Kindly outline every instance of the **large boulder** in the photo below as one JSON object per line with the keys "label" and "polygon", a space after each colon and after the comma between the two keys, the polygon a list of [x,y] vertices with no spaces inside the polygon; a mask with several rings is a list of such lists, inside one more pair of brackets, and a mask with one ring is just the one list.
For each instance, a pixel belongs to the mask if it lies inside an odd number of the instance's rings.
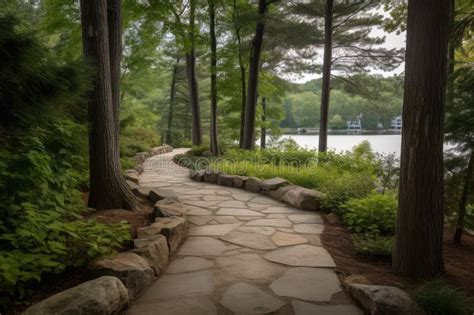
{"label": "large boulder", "polygon": [[216,183],[218,175],[218,172],[216,172],[212,170],[208,170],[204,172],[203,177],[203,181],[205,182],[212,183]]}
{"label": "large boulder", "polygon": [[288,186],[283,186],[269,192],[269,196],[276,200],[281,201],[283,201],[283,197],[285,196],[287,192],[295,188],[297,188],[300,186],[292,185],[286,185]]}
{"label": "large boulder", "polygon": [[148,237],[152,235],[160,234],[164,235],[167,239],[168,244],[170,251],[175,251],[179,246],[184,239],[186,235],[187,229],[187,224],[186,220],[180,217],[175,217],[173,218],[156,218],[155,223],[143,228],[138,229],[137,233],[139,238],[144,238]]}
{"label": "large boulder", "polygon": [[178,202],[169,199],[165,199],[159,201],[155,203],[154,208],[154,213],[155,217],[177,217],[175,216],[184,217],[186,214],[186,210],[182,204]]}
{"label": "large boulder", "polygon": [[283,197],[282,201],[283,201],[297,208],[305,210],[309,210],[318,211],[320,207],[320,200],[323,198],[324,194],[315,190],[308,189],[301,187],[296,187],[289,190]]}
{"label": "large boulder", "polygon": [[260,192],[261,184],[262,181],[259,179],[255,177],[249,177],[245,183],[245,190],[258,193]]}
{"label": "large boulder", "polygon": [[289,181],[285,179],[278,177],[274,177],[276,178],[267,179],[262,181],[260,187],[261,185],[261,192],[268,195],[271,191],[275,190],[283,186],[289,185]]}
{"label": "large boulder", "polygon": [[95,274],[114,276],[120,279],[127,288],[130,299],[136,298],[142,290],[149,286],[153,282],[154,276],[154,272],[150,265],[143,257],[131,252],[123,252],[125,253],[120,253],[114,257],[102,257],[94,261],[90,264],[90,268]]}
{"label": "large boulder", "polygon": [[129,170],[126,170],[125,173],[124,177],[125,179],[130,181],[136,184],[140,183],[139,182],[139,174],[137,170],[133,169]]}
{"label": "large boulder", "polygon": [[79,285],[58,293],[30,307],[24,311],[23,315],[49,315],[53,314],[58,315],[82,314],[93,315],[100,315],[119,314],[122,310],[128,306],[129,298],[127,290],[122,282],[118,278],[109,276],[104,276],[93,280],[85,282]]}
{"label": "large boulder", "polygon": [[217,179],[217,183],[220,185],[224,186],[233,187],[234,185],[234,175],[230,175],[222,173],[219,173]]}
{"label": "large boulder", "polygon": [[245,176],[235,176],[234,179],[234,187],[239,188],[244,188],[245,184],[249,177]]}
{"label": "large boulder", "polygon": [[160,200],[167,199],[178,200],[178,198],[174,190],[170,189],[152,188],[154,189],[151,189],[148,196],[149,200],[153,203],[155,203]]}
{"label": "large boulder", "polygon": [[148,198],[149,194],[152,189],[151,187],[141,186],[136,186],[132,188],[131,187],[132,192],[138,197],[146,199]]}
{"label": "large boulder", "polygon": [[343,284],[344,287],[349,290],[351,284],[358,284],[371,285],[370,281],[364,276],[359,274],[352,274],[354,275],[350,275],[345,278]]}
{"label": "large boulder", "polygon": [[149,264],[153,269],[155,273],[155,275],[159,275],[164,268],[167,264],[169,259],[169,250],[166,237],[163,235],[159,234],[146,239],[138,239],[134,240],[135,245],[139,245],[131,251],[147,260]]}
{"label": "large boulder", "polygon": [[354,299],[368,314],[375,315],[388,315],[417,314],[423,314],[423,312],[419,310],[414,302],[406,292],[396,287],[372,285],[356,284],[349,284],[349,291]]}
{"label": "large boulder", "polygon": [[203,181],[203,177],[205,172],[204,170],[198,170],[191,173],[191,178],[192,180],[200,182]]}

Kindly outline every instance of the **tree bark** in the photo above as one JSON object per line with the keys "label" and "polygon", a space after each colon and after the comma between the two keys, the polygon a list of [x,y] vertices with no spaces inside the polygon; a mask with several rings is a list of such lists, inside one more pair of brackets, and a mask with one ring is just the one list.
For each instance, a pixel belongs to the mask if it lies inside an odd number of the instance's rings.
{"label": "tree bark", "polygon": [[195,0],[190,0],[190,14],[189,27],[190,29],[189,34],[189,38],[191,46],[189,51],[186,55],[186,65],[188,82],[189,90],[190,104],[192,117],[192,145],[201,145],[202,143],[201,123],[200,112],[199,96],[198,91],[198,85],[196,75],[196,66],[195,43],[195,13],[196,5]]}
{"label": "tree bark", "polygon": [[255,125],[258,85],[258,81],[260,58],[263,42],[263,38],[265,26],[265,14],[267,10],[267,5],[266,0],[259,0],[258,9],[258,17],[255,35],[253,39],[251,53],[249,71],[249,77],[247,89],[247,94],[245,110],[244,137],[243,138],[242,149],[250,150],[254,148],[255,144]]}
{"label": "tree bark", "polygon": [[174,107],[176,95],[176,85],[178,66],[179,62],[179,58],[177,58],[176,62],[173,67],[172,77],[170,91],[170,97],[168,115],[167,122],[166,143],[166,144],[171,145],[172,141],[172,126],[174,110]]}
{"label": "tree bark", "polygon": [[132,210],[137,202],[121,174],[119,153],[115,136],[116,130],[112,92],[113,91],[110,65],[109,40],[107,14],[107,0],[101,0],[91,1],[81,0],[81,17],[83,44],[83,52],[85,61],[91,63],[94,70],[94,77],[93,88],[89,96],[88,108],[89,120],[89,153],[90,175],[90,189],[88,205],[93,208],[99,209],[113,209],[120,208]]}
{"label": "tree bark", "polygon": [[459,205],[459,210],[454,237],[454,243],[461,243],[462,234],[464,230],[465,217],[466,213],[466,207],[470,190],[470,184],[472,180],[473,171],[474,167],[474,151],[471,151],[467,169],[465,175],[462,193]]}
{"label": "tree bark", "polygon": [[405,74],[400,179],[398,215],[392,263],[393,270],[398,273],[416,278],[430,278],[443,271],[444,267],[442,251],[443,241],[443,196],[444,192],[443,165],[444,112],[446,91],[449,2],[444,0],[410,0],[408,4],[408,15]]}
{"label": "tree bark", "polygon": [[121,0],[107,0],[107,17],[109,46],[110,62],[110,68],[112,92],[113,115],[116,126],[115,131],[115,139],[119,148],[120,120],[119,121],[121,94],[120,91],[121,67],[122,49],[122,37],[121,26],[122,22],[121,17]]}
{"label": "tree bark", "polygon": [[[265,149],[266,147],[266,129],[264,125],[261,129],[261,138],[260,145],[261,149]],[[265,123],[266,119],[266,98],[264,97],[262,97],[262,111],[263,109],[262,120],[263,124]]]}
{"label": "tree bark", "polygon": [[448,73],[447,90],[446,105],[448,109],[453,105],[454,97],[454,77],[455,53],[456,45],[455,40],[453,35],[454,31],[455,21],[455,0],[449,0],[449,32],[451,35],[449,40],[448,49]]}
{"label": "tree bark", "polygon": [[325,152],[327,148],[328,114],[329,110],[330,88],[330,83],[332,59],[332,47],[333,15],[333,0],[325,0],[325,40],[324,49],[323,66],[322,85],[321,96],[320,119],[319,143],[318,148],[319,152]]}
{"label": "tree bark", "polygon": [[217,129],[217,47],[215,27],[215,0],[208,0],[209,7],[210,27],[210,34],[211,56],[210,60],[211,80],[211,111],[210,134],[210,147],[211,153],[215,156],[219,156],[219,151]]}
{"label": "tree bark", "polygon": [[241,149],[243,144],[244,130],[245,119],[246,89],[246,70],[242,53],[242,42],[240,32],[241,27],[238,25],[237,20],[236,11],[237,13],[237,4],[236,0],[234,0],[233,3],[233,14],[232,12],[233,21],[238,48],[238,59],[240,72],[241,94],[241,108],[240,123],[239,142],[239,146]]}

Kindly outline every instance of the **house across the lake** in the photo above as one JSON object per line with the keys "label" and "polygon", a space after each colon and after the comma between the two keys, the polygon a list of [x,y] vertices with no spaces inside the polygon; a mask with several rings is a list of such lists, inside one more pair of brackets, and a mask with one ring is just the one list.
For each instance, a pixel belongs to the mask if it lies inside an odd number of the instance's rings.
{"label": "house across the lake", "polygon": [[394,117],[391,121],[390,129],[400,131],[402,128],[402,116],[396,116],[398,117]]}
{"label": "house across the lake", "polygon": [[356,116],[355,120],[347,121],[346,120],[347,126],[347,132],[355,132],[360,133],[362,130],[362,125],[361,121],[362,117],[362,112],[360,115]]}

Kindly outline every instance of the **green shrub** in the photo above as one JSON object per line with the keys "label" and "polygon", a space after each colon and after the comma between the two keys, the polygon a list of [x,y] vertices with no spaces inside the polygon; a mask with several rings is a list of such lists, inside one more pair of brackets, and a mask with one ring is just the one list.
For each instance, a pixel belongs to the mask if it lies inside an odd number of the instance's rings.
{"label": "green shrub", "polygon": [[143,152],[150,150],[150,148],[160,145],[160,139],[157,133],[153,130],[144,128],[134,127],[129,127],[122,129],[120,137],[120,153],[121,157],[133,157],[136,153]]}
{"label": "green shrub", "polygon": [[391,194],[382,195],[378,193],[373,193],[366,197],[358,199],[351,199],[344,204],[343,220],[348,225],[350,229],[357,233],[376,235],[391,235],[394,233],[396,221],[397,201],[395,196]]}
{"label": "green shrub", "polygon": [[471,314],[474,310],[474,299],[466,296],[460,289],[454,288],[442,280],[437,279],[425,283],[419,287],[413,292],[413,296],[418,305],[428,314],[433,315],[442,315],[447,314],[454,315]]}
{"label": "green shrub", "polygon": [[35,127],[11,138],[11,143],[0,150],[0,210],[2,214],[0,220],[0,287],[10,295],[24,296],[25,290],[32,281],[40,281],[43,275],[49,273],[59,273],[69,266],[80,266],[92,258],[112,252],[122,246],[123,241],[129,237],[127,224],[109,226],[81,218],[80,213],[85,210],[78,187],[87,179],[86,146],[87,133],[84,127],[64,119],[46,129]]}
{"label": "green shrub", "polygon": [[380,257],[389,258],[391,257],[393,242],[393,237],[391,236],[386,237],[382,236],[375,235],[371,236],[367,236],[353,235],[353,244],[355,250],[359,255]]}

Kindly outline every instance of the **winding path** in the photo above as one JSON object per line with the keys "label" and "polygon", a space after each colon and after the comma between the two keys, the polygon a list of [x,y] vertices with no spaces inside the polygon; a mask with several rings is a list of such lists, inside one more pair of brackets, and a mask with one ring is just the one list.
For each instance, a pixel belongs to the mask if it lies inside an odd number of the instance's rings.
{"label": "winding path", "polygon": [[192,181],[189,177],[189,171],[172,163],[172,157],[186,149],[176,149],[172,152],[150,158],[144,163],[144,171],[140,177],[140,185],[174,189],[182,202],[186,205],[190,227],[187,240],[171,258],[171,262],[159,280],[131,305],[127,314],[141,315],[156,314],[162,315],[239,314],[269,313],[282,314],[362,314],[342,290],[337,276],[334,271],[334,261],[321,244],[319,235],[325,227],[319,214],[296,209],[261,195],[239,189],[224,187],[212,184]]}

